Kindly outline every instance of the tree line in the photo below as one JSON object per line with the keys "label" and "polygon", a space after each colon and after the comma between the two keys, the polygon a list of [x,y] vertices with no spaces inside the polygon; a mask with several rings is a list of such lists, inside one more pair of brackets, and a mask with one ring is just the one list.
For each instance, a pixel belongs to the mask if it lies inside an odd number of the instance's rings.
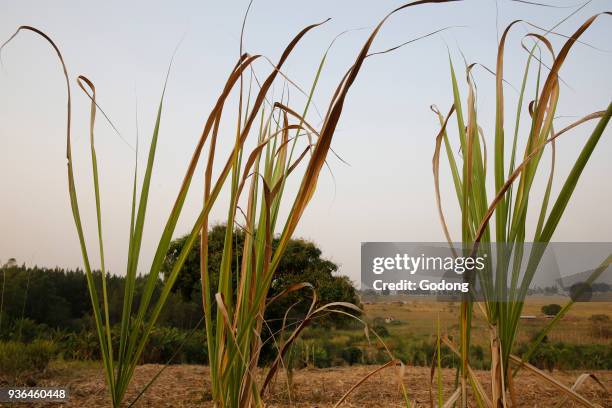
{"label": "tree line", "polygon": [[[85,272],[80,269],[51,268],[21,265],[12,262],[5,265],[0,272],[2,281],[0,307],[0,339],[20,337],[24,319],[52,330],[80,331],[93,329],[92,312]],[[357,293],[349,278],[335,275],[339,266],[322,257],[321,251],[314,243],[299,239],[291,241],[277,271],[269,296],[274,296],[295,283],[310,282],[317,292],[318,302],[322,304],[334,301],[359,302]],[[195,247],[190,253],[158,322],[158,326],[190,330],[199,325],[203,317],[199,261],[199,245]],[[312,301],[312,292],[304,290],[279,299],[272,304],[265,314],[272,332],[278,328],[288,308],[287,322],[302,319]],[[216,285],[222,254],[225,226],[219,225],[212,228],[209,235],[209,272],[214,289]],[[125,281],[124,276],[108,273],[107,278],[111,326],[120,321]],[[165,276],[170,271],[185,242],[185,236],[172,241],[164,265]],[[346,323],[346,318],[339,315],[329,315],[313,323],[320,326],[341,325]],[[244,232],[235,230],[235,247],[241,248],[244,241]],[[138,276],[136,284],[137,289],[135,296],[139,296],[145,283],[144,277]],[[239,272],[240,258],[239,254],[232,264],[234,280]],[[95,284],[101,286],[101,271],[94,271]],[[161,278],[155,290],[161,290]],[[133,303],[138,305],[138,298]]]}

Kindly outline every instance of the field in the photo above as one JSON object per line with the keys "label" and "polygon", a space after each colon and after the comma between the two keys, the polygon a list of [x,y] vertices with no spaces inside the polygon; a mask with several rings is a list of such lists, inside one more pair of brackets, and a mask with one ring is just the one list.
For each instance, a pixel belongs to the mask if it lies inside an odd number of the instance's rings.
{"label": "field", "polygon": [[[436,325],[439,317],[441,333],[458,334],[457,326],[459,309],[457,303],[447,303],[430,300],[413,300],[414,298],[398,296],[382,297],[371,303],[367,303],[363,306],[369,319],[382,318],[392,318],[394,321],[386,326],[392,337],[411,337],[432,338],[437,331]],[[606,337],[596,336],[592,329],[593,323],[588,319],[593,315],[610,313],[612,306],[612,302],[579,302],[574,305],[560,323],[554,327],[548,336],[549,341],[554,342],[560,341],[571,344],[607,344],[611,341]],[[568,301],[568,297],[556,296],[535,296],[528,298],[523,311],[523,316],[535,316],[535,319],[521,319],[519,342],[528,341],[550,321],[541,311],[543,305],[556,304],[563,305]],[[485,331],[486,323],[480,314],[475,313],[474,327],[476,334],[472,340],[477,344],[484,345],[488,344],[488,335]]]}
{"label": "field", "polygon": [[[297,371],[294,376],[293,394],[289,400],[284,374],[279,376],[271,391],[268,407],[332,407],[351,386],[376,367],[370,366],[354,366],[321,370],[310,368]],[[145,393],[141,402],[136,406],[145,407],[212,407],[208,367],[193,365],[178,365],[167,368],[160,377],[158,382]],[[50,369],[47,377],[41,380],[40,386],[69,386],[71,394],[70,400],[64,407],[106,406],[108,399],[101,365],[90,363],[56,363]],[[397,372],[392,369],[382,372],[371,378],[356,390],[342,407],[401,407],[401,397],[397,387]],[[540,382],[526,373],[518,374],[516,383],[521,391],[518,400],[518,407],[552,407],[560,398],[558,391],[548,386],[542,386]],[[412,396],[417,402],[417,407],[429,407],[429,368],[411,367],[406,370],[403,380]],[[156,365],[145,365],[138,367],[127,397],[128,402],[162,366]],[[612,404],[612,396],[597,387],[591,382],[586,382],[580,390],[590,400],[605,406]],[[555,374],[557,379],[570,387],[579,374],[575,371]],[[454,370],[443,369],[443,378],[447,397],[454,378]],[[612,374],[608,371],[595,373],[608,389],[612,388]],[[478,376],[486,388],[489,381],[487,372],[477,372]],[[574,407],[570,401],[565,407]]]}
{"label": "field", "polygon": [[[378,296],[363,299],[364,320],[368,322],[368,327],[382,338],[382,344],[372,334],[365,336],[363,324],[356,322],[340,329],[330,330],[324,327],[308,328],[296,345],[296,352],[291,357],[291,366],[299,368],[306,367],[323,368],[354,364],[384,364],[389,358],[384,348],[383,343],[390,349],[395,357],[412,366],[431,367],[436,345],[438,325],[442,336],[447,336],[455,345],[459,336],[459,303],[439,302],[433,299],[398,296]],[[609,358],[611,350],[612,326],[609,313],[611,302],[576,303],[576,305],[554,327],[529,361],[538,367],[552,372],[562,370],[610,370]],[[519,326],[514,354],[522,356],[541,332],[553,318],[542,313],[542,307],[548,305],[564,305],[568,299],[561,296],[538,296],[528,298]],[[487,370],[490,366],[490,339],[487,324],[479,313],[475,312],[472,327],[470,363],[474,369]],[[453,368],[458,366],[459,357],[443,344],[441,362],[442,367]]]}

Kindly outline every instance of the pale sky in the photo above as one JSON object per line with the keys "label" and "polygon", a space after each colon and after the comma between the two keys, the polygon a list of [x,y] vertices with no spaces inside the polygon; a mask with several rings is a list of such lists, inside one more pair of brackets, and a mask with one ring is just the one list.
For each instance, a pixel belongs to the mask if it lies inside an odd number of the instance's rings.
{"label": "pale sky", "polygon": [[[523,19],[548,28],[570,13],[574,8],[547,8],[504,0],[470,0],[460,3],[417,7],[398,13],[383,27],[372,49],[381,50],[444,27],[456,27],[403,48],[367,61],[350,93],[332,146],[350,166],[330,157],[336,183],[326,171],[295,235],[315,241],[326,257],[340,265],[340,272],[358,282],[360,241],[444,241],[435,206],[431,161],[438,124],[429,107],[433,102],[446,112],[451,102],[447,45],[459,71],[463,63],[461,51],[468,61],[495,67],[497,35],[511,20]],[[168,84],[139,271],[146,271],[204,122],[238,54],[240,27],[247,2],[166,1],[101,2],[5,0],[0,7],[0,41],[6,40],[22,23],[38,27],[51,36],[62,50],[73,83],[73,150],[78,191],[92,262],[97,267],[95,217],[88,142],[88,101],[74,82],[79,73],[88,76],[97,86],[99,102],[130,144],[135,140],[136,98],[142,147],[149,144],[164,75],[172,52],[182,38]],[[75,267],[83,265],[68,200],[65,164],[65,89],[60,67],[48,44],[28,32],[20,34],[3,52],[0,77],[0,263],[12,257],[29,265]],[[387,12],[403,2],[394,1],[291,1],[255,0],[246,28],[245,50],[263,54],[275,61],[290,39],[306,25],[332,17],[330,22],[308,34],[288,61],[285,71],[296,83],[309,86],[323,52],[335,35],[345,30],[369,27],[343,36],[332,49],[314,99],[322,111],[343,74],[351,64],[373,25]],[[561,72],[564,81],[557,115],[578,117],[607,107],[612,93],[612,19],[603,15],[581,39],[590,45],[576,44]],[[130,150],[101,118],[96,128],[107,264],[112,273],[125,273],[133,156]],[[595,151],[554,238],[558,241],[611,241],[612,163],[612,132],[609,128]],[[558,144],[556,193],[594,124],[563,136]],[[505,69],[506,79],[517,88],[520,83],[526,54],[519,45],[528,26],[519,26],[508,39]],[[493,77],[481,69],[475,72],[479,93],[479,115],[490,145],[494,110]],[[177,236],[188,232],[201,205],[202,177],[197,175],[177,229]],[[458,211],[447,168],[443,165],[443,199],[453,235],[459,237]],[[611,1],[595,0],[556,30],[569,35],[589,16],[612,8]],[[507,118],[513,117],[517,92],[507,87]],[[212,213],[212,221],[224,221],[227,200],[223,198]],[[548,3],[575,7],[578,3],[568,0]],[[256,67],[262,76],[269,68],[264,62]],[[303,101],[295,90],[291,99],[300,106]],[[569,117],[561,117],[557,129],[573,120]],[[562,38],[552,37],[557,52]]]}

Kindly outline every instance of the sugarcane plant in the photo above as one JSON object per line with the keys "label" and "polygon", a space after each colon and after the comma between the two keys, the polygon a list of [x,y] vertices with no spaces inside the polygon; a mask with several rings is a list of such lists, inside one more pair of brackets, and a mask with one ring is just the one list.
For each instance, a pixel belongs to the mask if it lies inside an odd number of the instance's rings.
{"label": "sugarcane plant", "polygon": [[[239,88],[240,107],[237,112],[234,153],[223,169],[224,174],[231,173],[227,225],[237,225],[246,233],[235,285],[232,274],[232,260],[237,259],[233,245],[233,228],[227,228],[219,278],[218,287],[212,287],[208,263],[208,208],[210,200],[219,194],[219,188],[211,184],[213,149],[209,154],[204,183],[204,209],[186,241],[185,248],[191,248],[200,233],[201,274],[202,291],[213,399],[219,407],[239,407],[262,406],[264,393],[296,338],[311,321],[324,312],[348,314],[353,317],[361,311],[354,305],[338,301],[318,306],[316,293],[310,283],[296,284],[268,300],[266,296],[274,280],[274,275],[286,247],[315,191],[319,175],[324,166],[348,93],[370,52],[371,45],[386,20],[393,14],[408,7],[428,3],[443,3],[443,0],[429,1],[425,0],[403,5],[390,13],[375,27],[337,87],[317,129],[306,119],[320,74],[327,56],[327,51],[320,61],[303,108],[298,112],[286,106],[282,99],[266,110],[264,102],[271,85],[286,59],[302,36],[319,24],[307,27],[290,43],[270,74],[254,94]],[[312,302],[306,315],[277,347],[277,354],[261,379],[257,375],[259,356],[263,343],[276,340],[275,336],[262,337],[266,324],[264,316],[267,305],[290,292],[304,289],[312,290]],[[211,132],[211,150],[215,146],[222,104],[209,117],[203,138]],[[225,89],[229,90],[258,56],[247,56],[237,64]],[[296,193],[291,197],[286,187],[288,179],[302,161],[304,166]],[[248,156],[244,150],[244,141],[251,133],[255,135],[257,146]],[[390,360],[387,366],[401,365],[387,348]],[[185,249],[179,257],[175,268],[179,268],[187,255]],[[281,217],[281,204],[288,204],[287,217]],[[410,404],[405,387],[400,383],[406,405]],[[300,140],[306,140],[306,148],[295,150]],[[282,231],[273,246],[274,232]],[[253,124],[258,117],[260,126],[253,131]],[[338,403],[339,404],[352,392],[353,386]],[[247,196],[241,201],[243,192]]]}
{"label": "sugarcane plant", "polygon": [[[72,95],[68,71],[61,52],[56,44],[47,34],[32,26],[21,26],[0,48],[1,50],[22,31],[32,32],[42,37],[50,44],[57,56],[62,67],[67,93],[66,126],[66,152],[69,199],[78,237],[92,308],[94,321],[100,348],[105,377],[112,407],[119,407],[123,402],[129,385],[155,323],[172,288],[176,276],[163,282],[158,298],[154,300],[154,295],[158,289],[160,266],[169,244],[184,203],[191,179],[190,173],[184,180],[161,237],[151,269],[146,278],[146,283],[139,303],[135,306],[136,281],[154,161],[161,121],[163,102],[168,76],[166,78],[157,112],[144,175],[138,196],[138,165],[134,169],[128,253],[123,303],[121,315],[118,347],[114,346],[111,325],[107,285],[107,273],[103,240],[101,200],[99,185],[98,161],[95,148],[94,132],[97,112],[101,111],[114,130],[121,136],[106,114],[100,108],[96,99],[96,90],[93,82],[83,75],[78,76],[76,82],[90,100],[89,136],[96,215],[96,224],[100,265],[100,285],[97,285],[88,250],[76,191],[71,139],[72,135]],[[134,150],[137,160],[138,148],[137,142]]]}
{"label": "sugarcane plant", "polygon": [[[476,300],[469,295],[463,296],[459,319],[460,337],[457,345],[447,337],[443,341],[461,357],[458,386],[447,404],[451,406],[458,400],[462,408],[467,406],[467,388],[471,387],[478,405],[498,408],[509,406],[508,398],[515,399],[512,377],[521,368],[528,368],[584,406],[594,406],[587,399],[528,364],[529,358],[545,335],[571,306],[572,300],[541,333],[531,346],[529,352],[521,358],[513,355],[519,329],[519,321],[528,291],[545,252],[562,217],[582,173],[603,134],[612,114],[612,103],[600,111],[591,113],[560,130],[555,127],[556,111],[562,87],[559,73],[571,50],[585,31],[600,17],[611,13],[605,12],[588,18],[565,42],[557,55],[548,37],[554,29],[525,35],[521,44],[526,53],[526,60],[514,112],[514,119],[509,126],[505,122],[506,104],[504,70],[504,51],[508,33],[522,21],[515,21],[506,27],[499,41],[495,74],[495,113],[493,139],[492,172],[487,170],[486,136],[477,108],[477,92],[473,72],[477,64],[466,64],[467,99],[463,100],[452,59],[450,63],[453,103],[447,115],[432,106],[441,126],[436,138],[433,167],[437,205],[444,233],[450,245],[453,241],[443,213],[439,183],[440,157],[445,150],[461,215],[461,245],[470,257],[497,251],[495,257],[488,257],[487,268],[471,277],[478,288],[480,297]],[[576,159],[557,196],[553,198],[552,188],[555,177],[555,144],[560,136],[590,120],[597,123]],[[469,364],[470,336],[474,312],[481,312],[487,322],[490,339],[491,365],[491,391],[487,393],[474,375]],[[547,182],[541,202],[534,198],[534,182],[536,175],[547,171]],[[448,124],[455,115],[460,151],[457,159],[455,146],[451,143]],[[612,257],[608,257],[590,277],[591,282],[609,265]],[[487,175],[493,175],[495,191],[489,196]],[[545,166],[544,154],[549,149],[551,156],[550,166]],[[536,216],[537,224],[531,228],[530,207]],[[527,104],[528,88],[533,90],[533,100]],[[523,142],[526,146],[521,158],[517,147]],[[533,241],[530,251],[525,250],[525,243]],[[545,62],[547,53],[551,62]]]}

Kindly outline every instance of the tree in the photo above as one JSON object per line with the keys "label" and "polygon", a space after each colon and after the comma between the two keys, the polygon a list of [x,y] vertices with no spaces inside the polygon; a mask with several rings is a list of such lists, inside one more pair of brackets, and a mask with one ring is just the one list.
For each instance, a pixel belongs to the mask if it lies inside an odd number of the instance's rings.
{"label": "tree", "polygon": [[557,315],[562,308],[560,305],[556,304],[550,304],[542,306],[541,310],[545,315],[549,316],[553,316]]}
{"label": "tree", "polygon": [[[307,282],[313,285],[316,291],[319,305],[337,301],[347,302],[355,304],[359,303],[355,288],[347,277],[333,275],[338,269],[336,264],[321,257],[321,251],[314,243],[299,239],[293,239],[289,243],[275,273],[268,296],[269,299],[294,284]],[[295,323],[305,316],[312,300],[312,292],[306,289],[291,293],[274,302],[267,308],[265,317],[271,331],[275,332],[281,328],[283,320],[288,309],[287,323],[295,327]],[[172,291],[181,293],[185,300],[201,303],[200,247],[196,244],[188,255]],[[225,232],[225,225],[218,225],[213,227],[209,233],[208,251],[209,261],[209,272],[212,290],[216,292],[223,249]],[[170,273],[185,243],[187,235],[175,240],[171,243],[162,269],[166,277]],[[232,260],[233,288],[237,287],[237,276],[241,263],[241,257],[245,233],[237,228],[234,234],[235,259]],[[339,314],[330,314],[312,323],[323,325],[340,325],[347,321],[347,317]],[[273,246],[277,246],[277,240],[273,240]],[[214,292],[210,295],[214,300]]]}

